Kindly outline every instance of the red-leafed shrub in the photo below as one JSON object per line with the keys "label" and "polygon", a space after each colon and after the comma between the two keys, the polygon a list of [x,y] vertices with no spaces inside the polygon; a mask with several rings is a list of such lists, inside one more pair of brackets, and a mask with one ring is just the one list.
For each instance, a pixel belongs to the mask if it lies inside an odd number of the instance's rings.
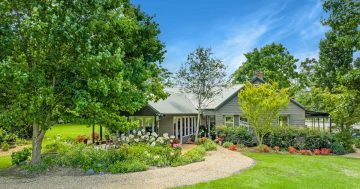
{"label": "red-leafed shrub", "polygon": [[306,155],[307,150],[300,150],[300,154],[305,155]]}
{"label": "red-leafed shrub", "polygon": [[294,154],[298,152],[297,151],[296,148],[295,148],[291,146],[288,147],[288,151],[290,154]]}
{"label": "red-leafed shrub", "polygon": [[233,144],[231,145],[230,145],[228,149],[232,151],[237,151],[237,145]]}
{"label": "red-leafed shrub", "polygon": [[329,155],[331,152],[332,151],[328,148],[321,148],[320,153],[323,155]]}
{"label": "red-leafed shrub", "polygon": [[75,141],[81,143],[79,142],[84,142],[86,145],[88,138],[86,135],[78,135],[75,140]]}
{"label": "red-leafed shrub", "polygon": [[320,155],[321,153],[322,152],[318,149],[314,149],[316,150],[313,150],[314,155]]}
{"label": "red-leafed shrub", "polygon": [[92,136],[94,137],[92,138],[96,141],[97,139],[98,141],[100,137],[99,133],[94,132]]}
{"label": "red-leafed shrub", "polygon": [[312,155],[312,154],[311,150],[306,150],[302,149],[304,150],[300,150],[300,154],[305,155]]}
{"label": "red-leafed shrub", "polygon": [[274,148],[273,148],[275,152],[280,152],[280,147],[278,146],[274,146]]}
{"label": "red-leafed shrub", "polygon": [[259,152],[263,152],[267,153],[270,152],[270,147],[266,145],[260,145],[262,146],[258,146],[258,150]]}

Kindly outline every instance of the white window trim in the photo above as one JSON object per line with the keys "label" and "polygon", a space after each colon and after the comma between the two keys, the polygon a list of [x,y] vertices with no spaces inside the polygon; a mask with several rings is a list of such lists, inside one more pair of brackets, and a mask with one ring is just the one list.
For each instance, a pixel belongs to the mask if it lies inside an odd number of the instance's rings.
{"label": "white window trim", "polygon": [[223,115],[224,119],[224,124],[226,127],[226,117],[228,116],[232,116],[233,121],[232,126],[233,128],[235,125],[235,116],[233,115],[225,114],[227,115]]}
{"label": "white window trim", "polygon": [[280,127],[280,117],[287,117],[287,126],[290,126],[290,115],[288,114],[282,114],[284,115],[279,115],[278,120],[278,124]]}

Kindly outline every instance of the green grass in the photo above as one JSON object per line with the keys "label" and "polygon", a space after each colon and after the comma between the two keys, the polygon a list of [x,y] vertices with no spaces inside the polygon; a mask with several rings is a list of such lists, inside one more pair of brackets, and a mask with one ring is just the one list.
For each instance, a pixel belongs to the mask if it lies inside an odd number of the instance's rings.
{"label": "green grass", "polygon": [[[256,189],[260,188],[273,189],[277,188],[296,189],[338,189],[348,189],[346,188],[356,189],[360,189],[360,159],[354,159],[337,156],[313,156],[291,155],[275,154],[253,153],[244,154],[256,160],[256,165],[249,169],[229,177],[182,188],[206,188],[210,189],[237,188]],[[218,169],[222,169],[220,165]]]}
{"label": "green grass", "polygon": [[[73,124],[58,124],[60,125],[55,125],[50,128],[46,133],[44,139],[43,144],[47,144],[48,143],[58,136],[60,136],[62,140],[63,139],[69,138],[74,139],[79,135],[86,135],[90,137],[91,137],[92,131],[92,127],[87,125]],[[95,132],[100,133],[100,128],[99,126],[95,126]],[[105,133],[105,128],[103,126],[103,137]]]}
{"label": "green grass", "polygon": [[[64,139],[69,138],[74,139],[79,135],[86,135],[90,137],[92,132],[92,128],[87,125],[71,124],[58,124],[60,125],[55,125],[48,130],[45,135],[43,142],[43,147],[50,142],[59,135],[62,139]],[[0,157],[0,170],[5,169],[11,166],[11,156],[2,156],[4,157]],[[95,132],[100,133],[100,129],[99,126],[95,126]],[[103,126],[103,137],[105,132],[105,128]]]}
{"label": "green grass", "polygon": [[4,156],[0,157],[0,170],[5,169],[11,166],[11,156]]}

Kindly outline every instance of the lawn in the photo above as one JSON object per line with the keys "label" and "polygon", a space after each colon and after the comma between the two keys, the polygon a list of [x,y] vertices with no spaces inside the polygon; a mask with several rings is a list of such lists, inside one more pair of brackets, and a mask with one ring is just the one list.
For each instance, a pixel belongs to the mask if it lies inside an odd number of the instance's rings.
{"label": "lawn", "polygon": [[214,188],[218,189],[229,188],[238,188],[257,189],[261,188],[272,189],[278,188],[295,189],[329,189],[344,189],[348,188],[355,189],[360,189],[360,159],[354,159],[336,156],[313,156],[291,155],[252,153],[244,154],[255,159],[257,163],[254,167],[229,177],[182,188],[206,188],[210,189]]}
{"label": "lawn", "polygon": [[4,156],[0,157],[0,170],[5,169],[11,166],[11,156]]}
{"label": "lawn", "polygon": [[[59,135],[62,139],[70,138],[74,139],[79,135],[86,135],[90,137],[92,132],[92,128],[87,125],[73,124],[60,124],[52,127],[46,132],[43,143],[43,147],[50,142]],[[11,166],[11,157],[9,156],[2,156],[4,157],[0,157],[0,170],[3,169],[7,168]],[[99,125],[95,127],[95,132],[99,133],[100,131]],[[105,128],[103,128],[103,133],[105,133]]]}

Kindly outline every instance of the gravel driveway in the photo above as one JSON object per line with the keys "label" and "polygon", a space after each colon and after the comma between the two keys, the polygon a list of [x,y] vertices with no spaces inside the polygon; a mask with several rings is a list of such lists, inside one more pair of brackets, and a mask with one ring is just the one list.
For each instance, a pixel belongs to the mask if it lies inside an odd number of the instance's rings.
{"label": "gravel driveway", "polygon": [[208,152],[205,161],[178,167],[157,168],[142,172],[123,174],[112,174],[85,176],[41,176],[30,179],[23,179],[8,178],[4,177],[0,178],[0,189],[14,188],[18,189],[27,188],[46,189],[50,188],[55,189],[81,189],[85,188],[90,189],[94,188],[115,189],[122,188],[126,189],[133,188],[149,189],[154,188],[158,189],[163,188],[168,188],[178,186],[195,184],[196,183],[208,181],[229,176],[253,165],[256,161],[239,153],[228,150],[219,146],[217,151]]}

